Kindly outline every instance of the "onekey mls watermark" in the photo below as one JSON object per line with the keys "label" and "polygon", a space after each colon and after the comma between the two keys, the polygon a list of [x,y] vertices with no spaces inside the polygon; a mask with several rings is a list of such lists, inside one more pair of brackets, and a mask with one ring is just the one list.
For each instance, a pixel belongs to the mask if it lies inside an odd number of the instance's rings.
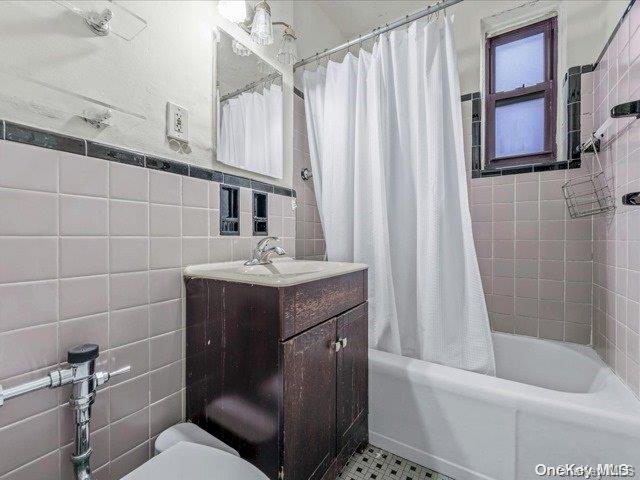
{"label": "onekey mls watermark", "polygon": [[613,478],[617,477],[624,478],[635,477],[635,467],[628,464],[598,464],[594,466],[588,465],[567,464],[550,466],[552,465],[537,464],[535,468],[535,472],[538,476],[555,477],[574,477],[588,479],[592,479]]}

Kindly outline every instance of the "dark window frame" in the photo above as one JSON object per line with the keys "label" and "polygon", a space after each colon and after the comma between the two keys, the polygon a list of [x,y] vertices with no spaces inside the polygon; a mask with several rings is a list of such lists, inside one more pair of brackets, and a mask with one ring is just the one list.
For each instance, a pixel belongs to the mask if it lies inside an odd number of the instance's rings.
{"label": "dark window frame", "polygon": [[[485,136],[485,169],[556,162],[557,153],[556,136],[557,110],[557,62],[558,58],[557,39],[557,18],[555,16],[487,39],[485,43],[486,72],[485,79],[485,109],[486,113]],[[495,116],[496,104],[512,103],[535,98],[545,98],[545,123],[544,130],[545,147],[543,151],[538,153],[495,158]],[[545,68],[544,81],[535,85],[517,88],[513,90],[504,92],[495,92],[495,47],[544,32],[545,48]]]}

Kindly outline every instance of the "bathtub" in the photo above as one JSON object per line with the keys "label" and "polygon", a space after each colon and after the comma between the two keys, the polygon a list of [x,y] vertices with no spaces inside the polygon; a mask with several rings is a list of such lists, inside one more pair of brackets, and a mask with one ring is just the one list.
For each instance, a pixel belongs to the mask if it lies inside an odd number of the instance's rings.
{"label": "bathtub", "polygon": [[459,480],[472,479],[520,480],[538,478],[536,466],[619,464],[634,465],[640,473],[640,402],[635,397],[589,347],[505,334],[493,334],[497,376],[492,377],[370,349],[370,443]]}

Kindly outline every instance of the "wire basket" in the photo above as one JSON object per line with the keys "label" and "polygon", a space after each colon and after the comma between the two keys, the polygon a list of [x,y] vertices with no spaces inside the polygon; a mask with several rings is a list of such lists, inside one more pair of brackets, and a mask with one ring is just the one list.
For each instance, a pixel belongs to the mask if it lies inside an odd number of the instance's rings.
{"label": "wire basket", "polygon": [[597,172],[596,172],[574,178],[569,180],[563,184],[562,189],[570,216],[572,218],[580,218],[608,212],[614,211],[616,207],[614,198],[608,185],[605,173],[602,168],[595,144],[597,138],[594,135],[584,146],[593,145],[593,151],[596,161]]}

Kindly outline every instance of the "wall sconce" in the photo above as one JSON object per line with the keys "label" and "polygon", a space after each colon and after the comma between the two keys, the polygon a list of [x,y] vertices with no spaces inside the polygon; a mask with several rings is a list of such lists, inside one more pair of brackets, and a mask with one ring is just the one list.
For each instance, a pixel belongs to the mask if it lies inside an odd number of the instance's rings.
{"label": "wall sconce", "polygon": [[244,0],[220,0],[218,3],[218,10],[220,14],[231,22],[236,23],[248,33],[249,33],[252,41],[259,45],[270,45],[274,43],[273,26],[285,26],[280,45],[276,56],[278,61],[286,65],[292,66],[297,59],[297,50],[295,42],[298,37],[292,26],[284,22],[276,21],[272,21],[270,4],[265,0],[260,0],[253,8]]}

